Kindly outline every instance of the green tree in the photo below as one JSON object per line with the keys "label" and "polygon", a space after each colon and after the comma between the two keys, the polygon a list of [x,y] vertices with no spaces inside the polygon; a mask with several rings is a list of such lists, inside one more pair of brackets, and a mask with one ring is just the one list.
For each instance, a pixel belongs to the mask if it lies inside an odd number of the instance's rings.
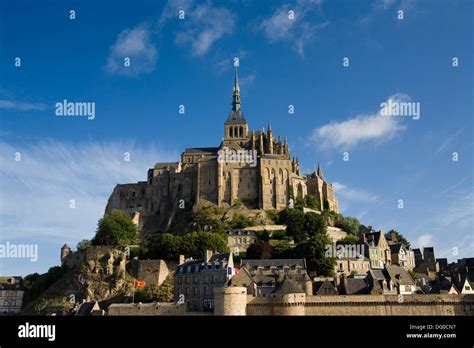
{"label": "green tree", "polygon": [[182,238],[178,236],[168,233],[162,234],[155,234],[150,237],[143,242],[141,248],[140,256],[143,258],[155,259],[176,260],[178,259],[182,249]]}
{"label": "green tree", "polygon": [[182,243],[181,250],[182,254],[196,258],[202,258],[206,250],[210,250],[220,252],[228,252],[227,244],[227,240],[222,234],[209,232],[192,232],[185,235],[182,239]]}
{"label": "green tree", "polygon": [[128,214],[120,210],[114,210],[110,213],[107,213],[99,220],[96,234],[92,241],[92,245],[117,245],[122,246],[135,244],[137,228]]}
{"label": "green tree", "polygon": [[279,211],[278,216],[278,223],[282,225],[286,225],[289,217],[294,209],[286,208]]}
{"label": "green tree", "polygon": [[293,236],[295,243],[299,243],[305,240],[306,236],[304,231],[305,215],[303,211],[295,209],[292,209],[287,219],[287,226],[286,231],[288,236]]}
{"label": "green tree", "polygon": [[282,240],[278,241],[274,246],[273,244],[272,253],[272,258],[275,259],[287,259],[292,257],[292,247],[288,240]]}
{"label": "green tree", "polygon": [[92,245],[92,242],[90,240],[84,239],[78,243],[76,247],[78,251],[83,251],[85,250]]}
{"label": "green tree", "polygon": [[307,195],[305,198],[305,206],[311,209],[318,209],[318,201],[316,197],[317,196],[311,195]]}
{"label": "green tree", "polygon": [[295,201],[294,205],[294,209],[303,211],[304,205],[305,207],[305,202],[303,198],[299,194]]}
{"label": "green tree", "polygon": [[324,234],[316,234],[314,237],[305,242],[298,244],[294,250],[294,256],[307,259],[306,260],[309,275],[328,276],[332,276],[334,266],[336,263],[335,258],[330,258],[325,256],[326,246],[332,244],[328,236]]}
{"label": "green tree", "polygon": [[270,259],[272,255],[272,247],[269,243],[265,242],[262,243],[258,242],[249,246],[249,247],[246,252],[246,258],[249,259]]}
{"label": "green tree", "polygon": [[360,223],[358,219],[357,218],[349,217],[345,217],[341,215],[337,219],[336,223],[336,227],[340,228],[346,232],[354,235],[358,235],[359,233],[359,229]]}
{"label": "green tree", "polygon": [[253,226],[255,225],[255,221],[252,218],[244,216],[243,214],[235,214],[230,221],[229,224],[231,228],[240,229],[248,227]]}
{"label": "green tree", "polygon": [[344,244],[357,244],[359,241],[359,237],[358,239],[355,235],[349,234],[348,235],[340,241]]}
{"label": "green tree", "polygon": [[304,230],[307,236],[311,238],[312,237],[318,234],[326,234],[327,232],[327,223],[325,218],[319,214],[313,212],[309,212],[305,214],[304,219]]}

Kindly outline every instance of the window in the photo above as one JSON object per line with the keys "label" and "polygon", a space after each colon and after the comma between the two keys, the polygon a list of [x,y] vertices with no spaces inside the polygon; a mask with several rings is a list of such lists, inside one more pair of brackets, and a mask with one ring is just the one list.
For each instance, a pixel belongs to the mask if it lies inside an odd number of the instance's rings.
{"label": "window", "polygon": [[180,284],[182,284],[182,279],[180,276],[178,279],[178,284],[182,285]]}
{"label": "window", "polygon": [[193,287],[193,294],[196,295],[198,294],[198,289],[195,287]]}
{"label": "window", "polygon": [[194,283],[196,284],[198,281],[198,277],[196,276],[194,276]]}
{"label": "window", "polygon": [[207,294],[208,290],[207,286],[204,286],[203,292],[205,296]]}

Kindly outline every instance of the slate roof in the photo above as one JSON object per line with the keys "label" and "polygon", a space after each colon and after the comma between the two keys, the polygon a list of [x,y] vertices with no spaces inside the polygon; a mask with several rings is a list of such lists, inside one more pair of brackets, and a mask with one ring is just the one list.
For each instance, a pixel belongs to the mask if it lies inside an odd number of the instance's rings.
{"label": "slate roof", "polygon": [[391,253],[398,254],[402,248],[402,243],[398,243],[394,244],[389,244],[389,245],[391,252]]}
{"label": "slate roof", "polygon": [[97,302],[95,301],[91,301],[89,302],[85,302],[81,305],[76,313],[77,316],[86,316],[90,315],[95,306]]}
{"label": "slate roof", "polygon": [[273,293],[278,294],[284,294],[301,293],[305,293],[298,285],[287,276],[286,275],[282,282],[277,284]]}
{"label": "slate roof", "polygon": [[339,294],[339,293],[334,285],[332,281],[330,281],[327,279],[323,280],[325,281],[317,281],[313,283],[313,294],[318,295],[335,295]]}
{"label": "slate roof", "polygon": [[240,266],[248,265],[250,267],[255,269],[259,267],[268,268],[272,267],[283,268],[284,266],[294,268],[299,265],[306,270],[306,266],[305,259],[265,259],[259,260],[245,259],[241,261]]}
{"label": "slate roof", "polygon": [[210,259],[208,263],[201,259],[195,260],[190,260],[178,266],[177,271],[176,269],[176,274],[187,274],[210,270],[226,269],[228,260],[229,258],[229,254],[213,254]]}
{"label": "slate roof", "polygon": [[351,278],[347,278],[344,283],[344,287],[346,294],[350,295],[361,294],[365,294],[369,293],[369,287],[366,279]]}
{"label": "slate roof", "polygon": [[227,119],[225,123],[226,124],[238,124],[247,123],[242,111],[240,110],[233,110],[231,111],[230,111]]}
{"label": "slate roof", "polygon": [[233,229],[232,229],[225,232],[229,235],[249,235],[256,236],[256,232],[253,230],[234,229]]}
{"label": "slate roof", "polygon": [[395,284],[402,285],[415,285],[414,281],[408,273],[403,267],[396,265],[386,265],[386,271],[390,277],[390,278]]}

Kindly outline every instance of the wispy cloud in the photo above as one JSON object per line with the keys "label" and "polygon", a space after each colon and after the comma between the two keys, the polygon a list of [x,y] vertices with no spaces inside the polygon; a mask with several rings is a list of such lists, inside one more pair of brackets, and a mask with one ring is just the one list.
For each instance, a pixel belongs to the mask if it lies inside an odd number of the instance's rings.
{"label": "wispy cloud", "polygon": [[[135,76],[152,72],[155,68],[158,56],[157,48],[152,40],[152,33],[146,24],[140,24],[131,29],[125,29],[117,37],[116,42],[112,45],[106,66],[106,71],[110,74],[114,74],[126,76]],[[130,66],[125,66],[125,59],[130,58]]]}
{"label": "wispy cloud", "polygon": [[462,128],[460,129],[458,129],[455,133],[450,136],[446,137],[444,140],[436,150],[435,153],[438,154],[442,153],[443,152],[458,139],[459,135],[463,132],[464,129]]}
{"label": "wispy cloud", "polygon": [[191,52],[193,56],[201,57],[208,53],[212,46],[225,35],[230,34],[234,31],[236,20],[236,16],[229,10],[223,7],[214,7],[210,1],[205,3],[195,4],[194,1],[177,1],[169,0],[166,5],[159,20],[159,25],[162,26],[169,18],[177,18],[180,10],[185,10],[185,19],[182,21],[183,29],[176,33],[175,42],[179,45],[191,47]]}
{"label": "wispy cloud", "polygon": [[337,182],[333,183],[334,190],[340,198],[338,199],[341,201],[355,202],[364,203],[375,203],[378,199],[376,195],[375,195],[362,189],[349,187],[347,185]]}
{"label": "wispy cloud", "polygon": [[298,0],[293,5],[286,4],[277,9],[270,17],[263,20],[258,28],[263,31],[264,35],[272,42],[287,42],[292,43],[293,49],[301,55],[304,55],[305,46],[315,35],[318,31],[326,27],[330,22],[324,21],[317,23],[314,21],[314,17],[322,3],[322,0]]}
{"label": "wispy cloud", "polygon": [[[108,198],[116,184],[146,180],[146,170],[156,162],[162,160],[166,161],[178,158],[178,153],[166,153],[154,145],[138,146],[133,143],[100,143],[66,144],[61,142],[51,141],[19,146],[0,141],[0,156],[1,160],[0,173],[0,223],[1,239],[7,240],[17,238],[36,240],[54,240],[59,238],[74,243],[81,239],[93,237],[98,218],[103,214]],[[130,162],[124,160],[124,152],[130,152]],[[75,200],[75,208],[70,208],[70,200]],[[21,161],[14,160],[17,153],[21,155]]]}
{"label": "wispy cloud", "polygon": [[0,109],[6,110],[27,111],[31,111],[44,110],[48,108],[49,106],[45,104],[39,103],[31,103],[21,102],[10,100],[0,99]]}
{"label": "wispy cloud", "polygon": [[[333,148],[346,150],[359,144],[360,143],[374,140],[383,141],[389,140],[406,128],[405,126],[401,125],[396,117],[385,116],[381,114],[381,109],[377,112],[372,114],[362,114],[350,119],[340,122],[332,122],[314,130],[309,138],[310,143],[318,146],[324,149]],[[390,100],[393,102],[399,102],[409,100],[409,96],[402,94],[395,94],[387,99],[387,104]]]}
{"label": "wispy cloud", "polygon": [[255,82],[256,76],[256,75],[252,73],[252,74],[245,75],[241,77],[239,77],[239,83],[240,87],[247,87],[251,85]]}
{"label": "wispy cloud", "polygon": [[368,24],[372,22],[377,16],[382,14],[390,10],[394,9],[401,10],[405,11],[413,7],[414,0],[375,0],[370,7],[368,12],[363,16],[359,19],[359,23],[364,24]]}

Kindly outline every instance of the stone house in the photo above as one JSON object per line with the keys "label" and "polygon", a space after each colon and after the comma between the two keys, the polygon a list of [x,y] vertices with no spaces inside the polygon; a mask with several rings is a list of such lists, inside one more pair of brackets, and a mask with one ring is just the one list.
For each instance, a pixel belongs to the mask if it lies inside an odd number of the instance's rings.
{"label": "stone house", "polygon": [[348,275],[353,274],[365,274],[369,271],[370,267],[370,261],[367,257],[360,258],[356,258],[343,257],[339,258],[336,258],[336,264],[334,267],[334,274],[344,274]]}
{"label": "stone house", "polygon": [[391,251],[387,241],[385,235],[382,231],[375,231],[369,226],[368,228],[362,225],[361,224],[360,229],[359,238],[361,243],[365,246],[364,249],[365,255],[370,261],[370,267],[373,269],[383,269],[385,265],[389,265],[392,263],[391,256]]}
{"label": "stone house", "polygon": [[174,275],[174,295],[176,303],[186,303],[188,311],[212,311],[214,307],[214,299],[213,290],[217,287],[222,287],[235,272],[232,253],[228,254],[223,254],[213,253],[208,250],[204,258],[197,260],[189,259],[179,264]]}
{"label": "stone house", "polygon": [[24,286],[22,277],[18,276],[0,276],[0,315],[16,314],[20,312],[22,307],[23,302],[24,290]]}
{"label": "stone house", "polygon": [[396,243],[394,244],[389,244],[391,255],[392,264],[401,266],[407,270],[413,270],[415,267],[415,258],[414,253],[412,249],[407,247],[401,243]]}
{"label": "stone house", "polygon": [[236,276],[232,277],[230,282],[232,286],[246,287],[248,295],[259,296],[265,296],[274,292],[276,286],[286,276],[301,288],[308,295],[312,295],[312,282],[306,271],[306,264],[304,259],[265,259],[263,260],[241,260],[239,272]]}
{"label": "stone house", "polygon": [[232,253],[236,255],[243,252],[246,252],[248,248],[251,244],[256,243],[258,238],[256,232],[252,230],[242,229],[234,229],[226,231],[227,237],[227,246]]}

